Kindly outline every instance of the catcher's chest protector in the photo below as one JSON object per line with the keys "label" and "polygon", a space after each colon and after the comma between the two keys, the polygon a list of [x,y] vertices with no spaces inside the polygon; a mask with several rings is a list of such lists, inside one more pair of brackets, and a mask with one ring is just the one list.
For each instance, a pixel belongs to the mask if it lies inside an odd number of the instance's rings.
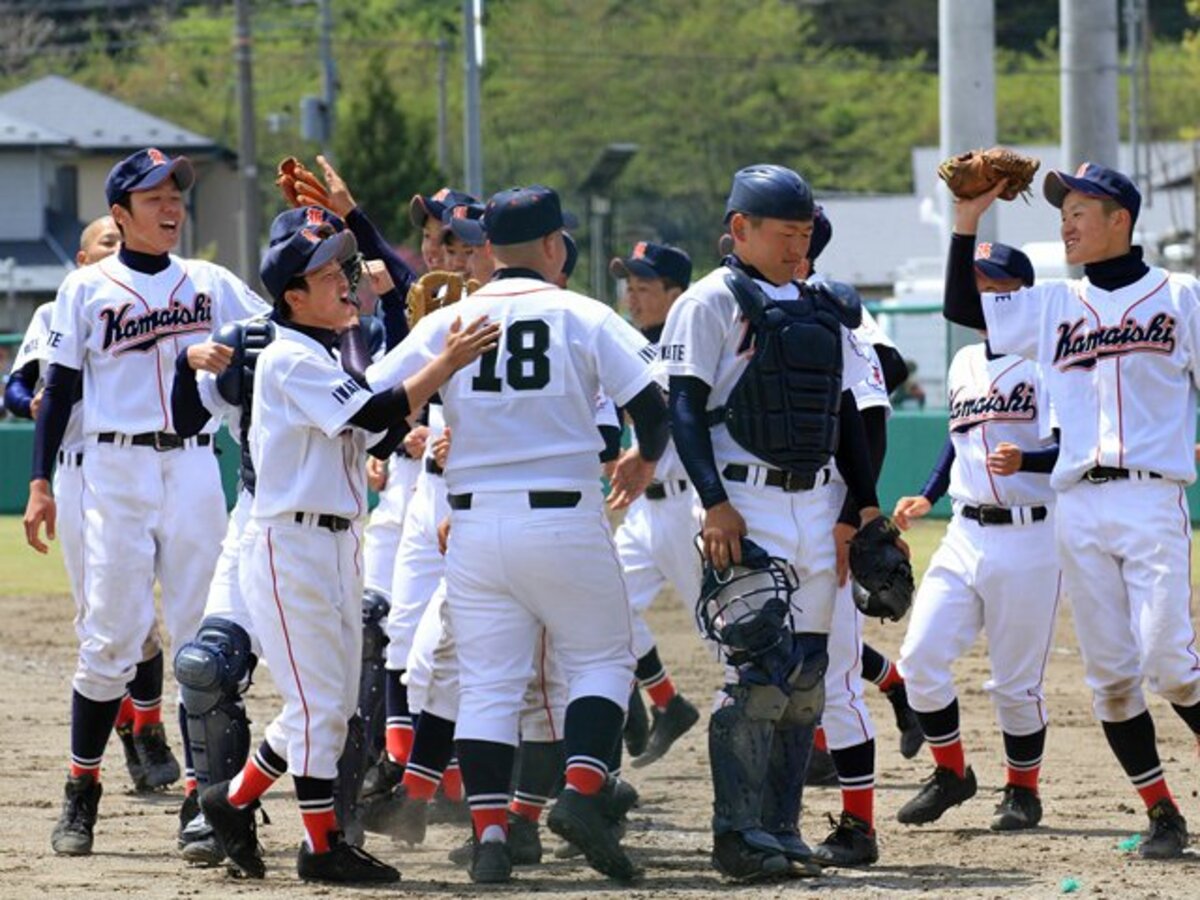
{"label": "catcher's chest protector", "polygon": [[843,361],[840,318],[831,301],[802,285],[800,298],[793,301],[769,301],[757,309],[747,309],[748,304],[739,298],[753,342],[753,356],[727,399],[723,420],[737,443],[769,464],[803,475],[816,474],[837,450]]}
{"label": "catcher's chest protector", "polygon": [[251,458],[248,436],[251,420],[255,368],[259,355],[275,338],[275,324],[266,318],[250,320],[241,327],[241,355],[243,368],[241,413],[239,418],[240,458],[239,476],[243,486],[251,495],[255,492],[256,475]]}

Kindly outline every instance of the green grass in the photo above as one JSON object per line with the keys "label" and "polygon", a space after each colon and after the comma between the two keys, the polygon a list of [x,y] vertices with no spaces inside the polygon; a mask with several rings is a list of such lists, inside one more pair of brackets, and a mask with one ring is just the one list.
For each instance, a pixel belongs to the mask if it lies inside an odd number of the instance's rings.
{"label": "green grass", "polygon": [[0,573],[4,574],[0,582],[0,596],[33,596],[66,594],[68,590],[67,577],[62,561],[60,544],[56,541],[50,542],[50,552],[44,556],[33,550],[25,541],[23,524],[20,516],[0,516]]}

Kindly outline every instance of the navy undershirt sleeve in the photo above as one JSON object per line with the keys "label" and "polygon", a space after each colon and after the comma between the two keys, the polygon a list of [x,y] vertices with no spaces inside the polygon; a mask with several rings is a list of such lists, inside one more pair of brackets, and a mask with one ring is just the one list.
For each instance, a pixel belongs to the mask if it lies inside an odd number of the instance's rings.
{"label": "navy undershirt sleeve", "polygon": [[715,463],[706,409],[711,388],[700,379],[690,376],[670,376],[669,381],[669,394],[670,426],[676,449],[705,509],[727,502],[728,498]]}
{"label": "navy undershirt sleeve", "polygon": [[[860,410],[875,484],[877,485],[886,454],[887,440],[887,408],[879,406],[864,410]],[[839,518],[839,522],[857,527],[859,519],[851,494],[848,490]]]}
{"label": "navy undershirt sleeve", "polygon": [[387,348],[390,349],[401,342],[408,332],[405,302],[409,289],[418,276],[388,242],[360,208],[354,207],[346,217],[347,228],[354,234],[364,258],[382,260],[394,284],[394,289],[378,298],[387,337]]}
{"label": "navy undershirt sleeve", "polygon": [[670,439],[670,420],[667,405],[658,384],[651,382],[634,396],[624,407],[632,419],[640,456],[647,461],[656,461],[661,457],[667,446]]}
{"label": "navy undershirt sleeve", "polygon": [[956,456],[952,440],[948,436],[920,494],[932,504],[936,504],[945,494],[949,486],[951,468]]}
{"label": "navy undershirt sleeve", "polygon": [[1058,460],[1060,448],[1059,443],[1059,429],[1053,429],[1054,441],[1053,445],[1037,450],[1023,451],[1020,471],[1043,474],[1051,473]]}
{"label": "navy undershirt sleeve", "polygon": [[886,344],[873,345],[880,363],[886,391],[889,395],[908,379],[908,367],[903,357],[896,348]]}
{"label": "navy undershirt sleeve", "polygon": [[599,425],[598,430],[605,445],[599,456],[601,463],[606,463],[617,459],[621,451],[621,445],[622,429],[616,426],[608,425]]}
{"label": "navy undershirt sleeve", "polygon": [[201,401],[198,390],[195,370],[188,364],[186,348],[178,354],[176,361],[176,375],[172,385],[171,400],[171,413],[176,433],[185,438],[194,436],[199,433],[212,416]]}
{"label": "navy undershirt sleeve", "polygon": [[983,313],[981,297],[975,283],[974,266],[975,236],[953,234],[950,245],[945,281],[943,304],[944,317],[950,321],[973,329],[986,329],[986,320]]}
{"label": "navy undershirt sleeve", "polygon": [[14,415],[19,417],[28,419],[32,418],[31,406],[35,393],[35,388],[39,374],[40,363],[36,360],[31,360],[24,365],[11,373],[5,387],[4,396],[4,408]]}
{"label": "navy undershirt sleeve", "polygon": [[387,390],[374,394],[350,419],[351,423],[368,431],[375,432],[391,431],[399,423],[407,419],[410,412],[408,397],[402,383]]}
{"label": "navy undershirt sleeve", "polygon": [[871,457],[862,415],[858,409],[852,391],[847,390],[842,393],[839,417],[839,444],[835,458],[836,465],[847,486],[849,497],[853,498],[853,510],[858,512],[865,508],[879,506]]}
{"label": "navy undershirt sleeve", "polygon": [[76,388],[81,374],[80,370],[52,363],[48,368],[42,404],[35,426],[32,479],[49,479],[53,471],[56,456],[60,448],[70,418]]}
{"label": "navy undershirt sleeve", "polygon": [[352,326],[339,333],[338,340],[339,356],[343,370],[353,378],[359,385],[369,388],[365,372],[372,362],[364,328],[360,326]]}

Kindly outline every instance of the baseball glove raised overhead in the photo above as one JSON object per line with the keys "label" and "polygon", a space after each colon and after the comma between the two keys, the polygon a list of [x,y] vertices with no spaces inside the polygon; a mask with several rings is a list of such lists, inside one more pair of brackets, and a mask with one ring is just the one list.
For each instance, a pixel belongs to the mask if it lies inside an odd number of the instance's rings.
{"label": "baseball glove raised overhead", "polygon": [[414,325],[424,316],[431,312],[457,302],[466,294],[472,293],[479,287],[479,283],[473,279],[465,279],[460,273],[436,270],[426,273],[410,287],[406,301],[408,318],[410,327]]}
{"label": "baseball glove raised overhead", "polygon": [[330,199],[326,187],[317,175],[310,170],[297,158],[289,156],[283,159],[278,166],[276,183],[288,204],[292,207],[315,206],[330,208]]}
{"label": "baseball glove raised overhead", "polygon": [[854,579],[863,590],[854,592],[855,603],[864,615],[895,620],[902,618],[911,606],[915,588],[911,565],[903,549],[898,545],[899,531],[888,517],[880,516],[860,529],[850,543],[849,562]]}
{"label": "baseball glove raised overhead", "polygon": [[1007,184],[999,198],[1010,201],[1021,195],[1028,199],[1031,194],[1031,184],[1040,164],[1039,160],[999,146],[986,150],[975,150],[949,158],[939,165],[938,174],[955,196],[961,199],[972,199],[989,191],[1000,181],[1006,180]]}

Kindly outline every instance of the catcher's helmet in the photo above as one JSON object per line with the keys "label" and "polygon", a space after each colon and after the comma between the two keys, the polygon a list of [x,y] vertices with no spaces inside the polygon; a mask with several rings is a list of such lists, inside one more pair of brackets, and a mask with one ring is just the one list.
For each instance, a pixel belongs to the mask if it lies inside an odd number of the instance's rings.
{"label": "catcher's helmet", "polygon": [[705,562],[701,593],[695,611],[697,624],[704,635],[718,643],[730,664],[739,665],[763,658],[790,639],[793,630],[791,599],[799,584],[792,565],[779,558],[770,556],[763,548],[746,538],[741,538],[742,562],[720,572]]}
{"label": "catcher's helmet", "polygon": [[810,186],[798,173],[785,167],[771,164],[760,164],[740,169],[734,176],[731,190],[727,202],[725,221],[728,222],[733,213],[738,212],[749,215],[792,221],[808,221],[814,218],[814,201]]}

